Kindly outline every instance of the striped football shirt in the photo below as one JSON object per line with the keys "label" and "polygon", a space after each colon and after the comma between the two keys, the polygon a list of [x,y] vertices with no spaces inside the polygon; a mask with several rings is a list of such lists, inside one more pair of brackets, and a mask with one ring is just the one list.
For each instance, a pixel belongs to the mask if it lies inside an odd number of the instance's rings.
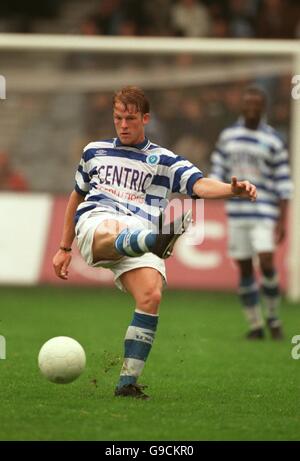
{"label": "striped football shirt", "polygon": [[194,183],[203,176],[202,172],[186,159],[168,150],[150,142],[147,138],[140,144],[133,146],[122,145],[118,138],[89,143],[85,148],[75,176],[75,190],[86,198],[78,207],[75,218],[76,223],[81,215],[96,208],[115,213],[134,215],[144,222],[156,223],[161,207],[166,208],[170,193],[180,193],[192,196]]}
{"label": "striped football shirt", "polygon": [[241,118],[236,124],[222,131],[212,155],[212,166],[210,177],[228,182],[232,181],[230,176],[235,176],[240,180],[248,180],[257,187],[257,199],[254,203],[246,199],[233,198],[226,201],[226,209],[228,217],[233,220],[245,221],[261,219],[276,221],[279,215],[279,203],[281,199],[291,199],[292,187],[287,149],[277,132],[267,124],[261,123],[255,131],[244,127],[244,122]]}

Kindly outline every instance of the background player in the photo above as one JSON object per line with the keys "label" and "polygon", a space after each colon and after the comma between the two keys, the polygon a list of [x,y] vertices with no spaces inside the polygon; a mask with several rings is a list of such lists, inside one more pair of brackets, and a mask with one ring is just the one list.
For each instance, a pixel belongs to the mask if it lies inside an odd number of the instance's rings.
{"label": "background player", "polygon": [[243,93],[241,109],[241,117],[236,124],[226,129],[221,133],[215,149],[212,155],[212,166],[211,177],[225,181],[233,175],[247,179],[257,186],[258,198],[255,203],[248,201],[238,201],[234,198],[227,200],[226,207],[228,219],[229,247],[229,255],[235,259],[240,272],[239,295],[251,329],[247,335],[248,339],[257,339],[264,338],[264,322],[260,306],[258,285],[255,279],[253,260],[253,255],[258,255],[259,266],[262,274],[261,285],[266,307],[267,323],[273,339],[282,339],[282,327],[279,318],[279,309],[280,293],[277,273],[274,264],[274,252],[276,245],[282,242],[285,235],[287,206],[291,194],[292,186],[288,161],[288,153],[284,144],[277,132],[264,122],[263,118],[266,107],[266,97],[263,91],[255,87],[250,87]]}
{"label": "background player", "polygon": [[149,141],[145,136],[145,127],[149,120],[149,103],[142,90],[136,87],[125,87],[116,93],[113,100],[113,117],[117,138],[91,143],[86,146],[76,174],[75,190],[71,193],[66,210],[60,248],[52,260],[57,277],[68,279],[68,269],[71,259],[71,246],[76,233],[78,247],[84,259],[89,265],[99,267],[109,267],[114,273],[117,286],[131,293],[136,303],[133,319],[126,333],[125,340],[125,356],[120,378],[114,395],[148,398],[136,381],[140,375],[153,343],[158,321],[158,313],[163,283],[166,278],[165,267],[163,259],[169,256],[176,239],[183,230],[189,217],[189,211],[166,234],[164,226],[158,234],[157,225],[161,202],[165,202],[172,191],[204,198],[226,198],[238,196],[256,200],[256,188],[247,181],[239,182],[233,177],[230,184],[203,177],[202,172],[188,161],[172,152]]}

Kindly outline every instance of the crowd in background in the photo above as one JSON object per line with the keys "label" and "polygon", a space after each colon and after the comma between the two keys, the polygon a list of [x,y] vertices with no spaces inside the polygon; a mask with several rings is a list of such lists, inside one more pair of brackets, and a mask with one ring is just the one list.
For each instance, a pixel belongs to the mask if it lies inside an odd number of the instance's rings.
{"label": "crowd in background", "polygon": [[131,35],[199,37],[232,37],[237,38],[246,37],[269,38],[293,38],[300,34],[300,7],[298,1],[280,0],[229,0],[225,1],[215,0],[154,0],[150,2],[137,0],[102,0],[96,10],[82,23],[81,32],[85,34],[102,35]]}
{"label": "crowd in background", "polygon": [[[294,38],[300,36],[300,6],[298,0],[150,0],[86,0],[82,6],[82,11],[90,3],[89,13],[80,21],[70,25],[71,29],[64,31],[68,33],[81,33],[89,35],[118,35],[151,36],[221,37]],[[11,32],[36,32],[36,23],[46,18],[52,20],[54,24],[63,13],[65,4],[76,3],[76,0],[28,0],[24,2],[20,0],[13,0],[1,6],[0,17],[0,28],[5,29],[5,20],[10,19],[14,20],[10,23]]]}

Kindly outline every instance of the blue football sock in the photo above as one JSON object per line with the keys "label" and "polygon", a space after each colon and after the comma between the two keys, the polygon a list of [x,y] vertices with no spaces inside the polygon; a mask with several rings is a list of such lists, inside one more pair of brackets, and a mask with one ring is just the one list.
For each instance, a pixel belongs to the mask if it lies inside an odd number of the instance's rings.
{"label": "blue football sock", "polygon": [[151,231],[142,229],[138,230],[131,230],[128,228],[124,228],[117,237],[115,243],[115,247],[118,252],[122,255],[133,257],[137,257],[142,255],[145,253],[150,252],[154,245],[156,241],[157,234]]}
{"label": "blue football sock", "polygon": [[279,316],[280,292],[278,275],[276,271],[272,271],[263,273],[262,282],[262,290],[267,311],[267,316],[270,321],[274,321],[278,320]]}
{"label": "blue football sock", "polygon": [[131,323],[127,330],[125,338],[125,349],[124,360],[120,375],[119,384],[118,382],[117,389],[125,385],[136,383],[137,379],[141,374],[153,343],[158,321],[158,315],[147,314],[136,310]]}
{"label": "blue football sock", "polygon": [[243,306],[245,315],[248,322],[251,330],[262,328],[263,324],[264,324],[261,309],[259,302],[259,292],[258,287],[255,280],[253,276],[247,277],[242,277],[240,281],[239,292],[240,299]]}

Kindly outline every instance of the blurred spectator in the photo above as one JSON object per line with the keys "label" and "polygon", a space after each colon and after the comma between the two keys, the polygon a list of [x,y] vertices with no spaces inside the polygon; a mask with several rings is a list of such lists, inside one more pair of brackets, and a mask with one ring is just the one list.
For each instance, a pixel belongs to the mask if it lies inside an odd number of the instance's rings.
{"label": "blurred spectator", "polygon": [[137,0],[102,0],[94,14],[89,15],[83,22],[80,28],[83,34],[88,35],[122,35],[126,36],[147,35],[149,27],[149,20],[145,10],[145,6],[144,3]]}
{"label": "blurred spectator", "polygon": [[145,13],[149,19],[149,26],[148,35],[157,36],[168,36],[172,35],[171,30],[171,25],[170,12],[172,0],[153,0],[150,2],[146,2],[145,9]]}
{"label": "blurred spectator", "polygon": [[217,16],[212,19],[211,30],[211,36],[215,38],[226,38],[230,37],[230,30],[228,22],[225,18],[221,16]]}
{"label": "blurred spectator", "polygon": [[277,102],[273,105],[273,109],[271,114],[270,115],[270,123],[276,123],[276,127],[282,138],[287,145],[289,141],[289,131],[288,127],[286,123],[289,117],[289,113],[290,109],[289,104],[285,101],[287,100],[282,100]]}
{"label": "blurred spectator", "polygon": [[83,21],[80,26],[80,33],[84,35],[91,36],[96,35],[98,34],[98,30],[94,15],[91,15],[86,18]]}
{"label": "blurred spectator", "polygon": [[255,33],[254,27],[251,15],[254,12],[249,7],[250,2],[246,2],[243,0],[229,0],[229,21],[230,35],[233,37],[254,37]]}
{"label": "blurred spectator", "polygon": [[227,111],[226,109],[227,114],[224,118],[224,122],[227,124],[231,124],[232,123],[238,118],[240,111],[240,104],[242,88],[240,85],[230,85],[224,90],[224,94],[223,96],[226,107]]}
{"label": "blurred spectator", "polygon": [[115,136],[114,135],[113,126],[111,118],[111,94],[103,93],[92,93],[86,97],[88,97],[86,104],[86,112],[84,117],[85,123],[85,131],[88,137],[95,140],[100,139],[109,134],[107,133],[111,133],[111,137]]}
{"label": "blurred spectator", "polygon": [[[188,94],[183,94],[183,92],[178,92],[180,96],[178,101],[178,96],[171,92],[165,95],[171,97],[173,101],[169,100],[165,101],[170,109],[168,115],[165,119],[165,130],[168,135],[167,144],[171,150],[176,148],[181,155],[186,156],[199,167],[205,168],[209,161],[209,147],[207,141],[207,135],[206,131],[207,119],[205,108],[198,97],[192,97]],[[173,109],[174,103],[178,107]]]}
{"label": "blurred spectator", "polygon": [[28,191],[29,189],[28,183],[21,173],[13,169],[10,159],[7,153],[1,150],[0,155],[0,191]]}
{"label": "blurred spectator", "polygon": [[171,24],[177,36],[196,37],[205,37],[210,35],[211,21],[208,9],[201,3],[196,0],[178,0],[171,8],[170,14],[171,16]]}
{"label": "blurred spectator", "polygon": [[289,125],[288,123],[290,114],[291,106],[291,99],[286,96],[290,93],[291,84],[291,80],[290,76],[284,76],[277,80],[277,84],[275,89],[273,93],[269,99],[272,101],[272,108],[268,110],[269,115],[270,123],[277,126],[276,127],[280,133],[284,141],[288,144],[289,142]]}
{"label": "blurred spectator", "polygon": [[[20,0],[14,0],[1,5],[0,18],[0,31],[7,32],[39,32],[40,18],[44,24],[40,33],[47,33],[47,23],[51,33],[55,32],[56,24],[58,33],[65,30],[78,30],[85,35],[165,36],[202,37],[226,37],[295,38],[300,36],[300,0],[158,0],[103,0],[82,2],[82,8],[79,0],[45,0],[41,3],[36,0],[29,0],[25,3]],[[98,5],[91,15],[90,12],[94,4]],[[84,14],[89,14],[83,20]]]}
{"label": "blurred spectator", "polygon": [[264,0],[256,20],[257,26],[256,33],[257,38],[280,39],[294,38],[296,34],[297,21],[299,20],[300,10],[300,5],[294,5],[290,2],[281,0]]}
{"label": "blurred spectator", "polygon": [[134,36],[138,35],[138,30],[137,25],[133,20],[127,19],[129,20],[123,20],[120,25],[119,31],[119,35],[122,36]]}
{"label": "blurred spectator", "polygon": [[83,32],[87,35],[118,35],[119,30],[122,19],[121,0],[101,0],[97,9],[94,14],[91,14],[87,19],[83,21],[81,28]]}
{"label": "blurred spectator", "polygon": [[209,145],[206,140],[194,135],[187,135],[182,136],[175,144],[174,142],[173,148],[176,148],[179,153],[185,157],[188,156],[190,159],[190,161],[194,161],[197,166],[201,169],[205,175],[209,173],[209,158],[210,154]]}
{"label": "blurred spectator", "polygon": [[140,0],[123,0],[122,3],[123,15],[123,19],[120,28],[119,35],[138,35],[142,36],[144,35],[148,35],[151,29],[150,26],[150,19],[147,13],[146,4],[149,2],[144,2]]}
{"label": "blurred spectator", "polygon": [[59,12],[60,0],[45,0],[41,1],[33,0],[28,0],[25,2],[21,0],[14,0],[9,2],[1,2],[1,6],[0,17],[4,17],[14,21],[14,30],[7,30],[7,32],[33,33],[33,26],[34,22],[40,20],[41,18],[56,19]]}
{"label": "blurred spectator", "polygon": [[156,139],[156,140],[159,145],[163,145],[166,143],[167,137],[162,123],[157,116],[155,112],[151,109],[151,118],[149,124],[146,126],[145,131],[146,136],[151,140],[152,139]]}

